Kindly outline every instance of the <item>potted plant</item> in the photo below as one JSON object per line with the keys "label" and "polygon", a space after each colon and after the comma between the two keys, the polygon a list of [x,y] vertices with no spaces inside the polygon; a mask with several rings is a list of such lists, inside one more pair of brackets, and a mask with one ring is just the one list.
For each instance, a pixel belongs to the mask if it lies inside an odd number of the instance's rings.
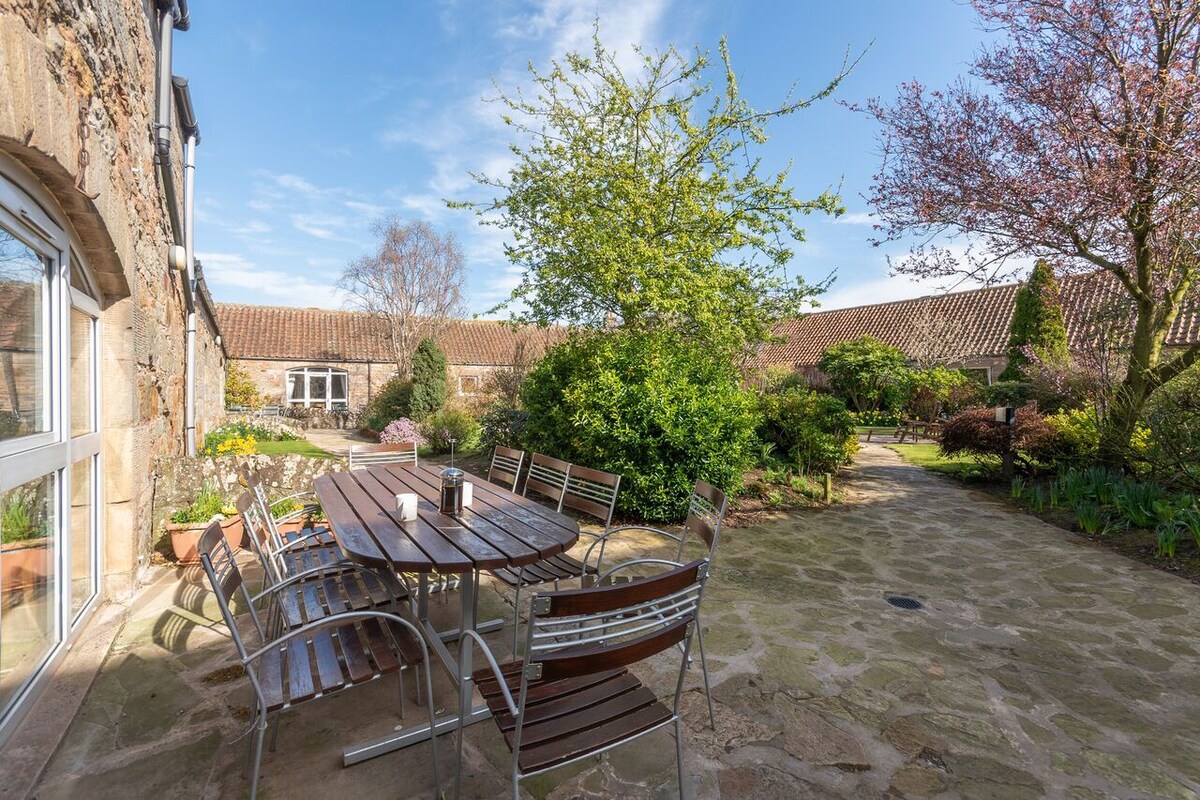
{"label": "potted plant", "polygon": [[200,563],[197,548],[200,537],[211,522],[215,520],[220,521],[227,542],[232,549],[240,548],[243,535],[243,523],[235,508],[226,504],[220,494],[212,486],[205,485],[190,505],[173,513],[165,529],[170,533],[173,551],[179,563],[184,564]]}
{"label": "potted plant", "polygon": [[50,549],[48,545],[50,538],[46,520],[34,498],[28,493],[19,489],[0,500],[0,584],[6,593],[34,588],[39,584],[45,582],[50,574]]}

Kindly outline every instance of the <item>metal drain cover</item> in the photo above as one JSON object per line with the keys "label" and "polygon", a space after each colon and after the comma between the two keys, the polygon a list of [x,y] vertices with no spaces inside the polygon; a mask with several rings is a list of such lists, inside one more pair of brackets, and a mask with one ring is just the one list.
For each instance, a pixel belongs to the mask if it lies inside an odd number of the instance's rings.
{"label": "metal drain cover", "polygon": [[919,610],[923,608],[923,604],[914,598],[902,596],[888,596],[885,601],[894,607],[906,610]]}

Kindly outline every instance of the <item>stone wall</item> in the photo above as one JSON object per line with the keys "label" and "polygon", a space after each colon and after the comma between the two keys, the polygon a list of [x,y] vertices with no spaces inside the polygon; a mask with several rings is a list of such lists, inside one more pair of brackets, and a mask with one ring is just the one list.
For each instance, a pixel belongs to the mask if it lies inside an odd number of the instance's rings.
{"label": "stone wall", "polygon": [[153,478],[153,519],[154,541],[158,542],[165,533],[165,524],[171,513],[190,504],[204,486],[210,486],[218,490],[232,503],[246,489],[237,474],[238,466],[244,463],[264,472],[269,496],[274,499],[302,491],[310,491],[316,477],[348,469],[346,459],[328,458],[311,458],[293,454],[275,456],[257,455],[190,458],[183,457],[160,459],[156,465]]}
{"label": "stone wall", "polygon": [[[181,453],[184,440],[185,299],[182,275],[167,268],[167,251],[172,239],[166,205],[156,173],[152,135],[154,120],[157,35],[152,28],[153,5],[139,0],[45,0],[36,3],[0,0],[0,150],[20,163],[52,198],[50,212],[71,229],[78,255],[97,279],[101,295],[100,383],[103,430],[103,529],[102,570],[108,592],[128,592],[151,545],[152,465],[156,459]],[[198,347],[206,377],[197,396],[201,419],[212,420],[213,376],[224,368],[210,326],[201,325]],[[182,189],[182,144],[174,137],[172,160],[177,185]],[[187,46],[186,33],[176,32],[176,48]]]}

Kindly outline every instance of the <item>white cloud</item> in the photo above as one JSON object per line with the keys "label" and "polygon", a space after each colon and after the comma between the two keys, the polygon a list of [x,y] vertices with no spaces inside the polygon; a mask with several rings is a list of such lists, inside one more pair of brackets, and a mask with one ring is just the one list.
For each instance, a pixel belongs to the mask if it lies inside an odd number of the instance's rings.
{"label": "white cloud", "polygon": [[257,264],[236,253],[207,252],[196,254],[203,265],[206,281],[216,289],[223,287],[244,290],[272,304],[305,307],[317,305],[334,308],[341,307],[346,299],[345,295],[333,285],[313,281],[303,275],[277,270],[259,268]]}
{"label": "white cloud", "polygon": [[878,223],[878,218],[867,212],[850,212],[842,215],[833,219],[834,224],[857,225],[870,226]]}
{"label": "white cloud", "polygon": [[292,214],[291,219],[293,227],[299,231],[319,239],[331,240],[336,239],[336,234],[329,228],[337,226],[331,224],[331,219],[320,215],[304,214]]}
{"label": "white cloud", "polygon": [[854,282],[843,285],[841,280],[836,281],[829,291],[819,296],[820,310],[829,310],[901,300],[939,293],[943,283],[939,280],[913,281],[910,277],[896,275]]}
{"label": "white cloud", "polygon": [[227,226],[229,231],[234,234],[243,235],[259,235],[271,232],[272,228],[266,223],[261,220],[249,220],[239,225]]}

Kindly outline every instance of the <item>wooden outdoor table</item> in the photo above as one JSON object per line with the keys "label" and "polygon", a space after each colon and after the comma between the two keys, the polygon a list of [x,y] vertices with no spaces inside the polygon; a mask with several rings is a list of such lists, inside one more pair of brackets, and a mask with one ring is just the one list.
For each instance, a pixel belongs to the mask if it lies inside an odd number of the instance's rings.
{"label": "wooden outdoor table", "polygon": [[[348,559],[366,566],[420,575],[415,615],[429,642],[431,650],[456,682],[471,673],[470,648],[461,665],[444,644],[459,640],[460,631],[493,629],[497,622],[478,625],[475,615],[480,571],[506,567],[519,568],[568,550],[577,542],[580,530],[576,521],[467,473],[466,480],[474,484],[472,505],[456,517],[441,514],[438,508],[441,467],[393,464],[322,476],[313,484],[336,541]],[[460,628],[438,632],[428,618],[429,577],[432,573],[461,575]],[[429,729],[425,726],[345,749],[343,762],[348,765],[428,739]],[[401,521],[396,510],[396,494],[413,493],[419,497],[417,520]],[[458,725],[458,715],[448,715],[435,722],[439,734],[453,730]],[[472,724],[491,716],[484,704],[475,708],[464,724]]]}

